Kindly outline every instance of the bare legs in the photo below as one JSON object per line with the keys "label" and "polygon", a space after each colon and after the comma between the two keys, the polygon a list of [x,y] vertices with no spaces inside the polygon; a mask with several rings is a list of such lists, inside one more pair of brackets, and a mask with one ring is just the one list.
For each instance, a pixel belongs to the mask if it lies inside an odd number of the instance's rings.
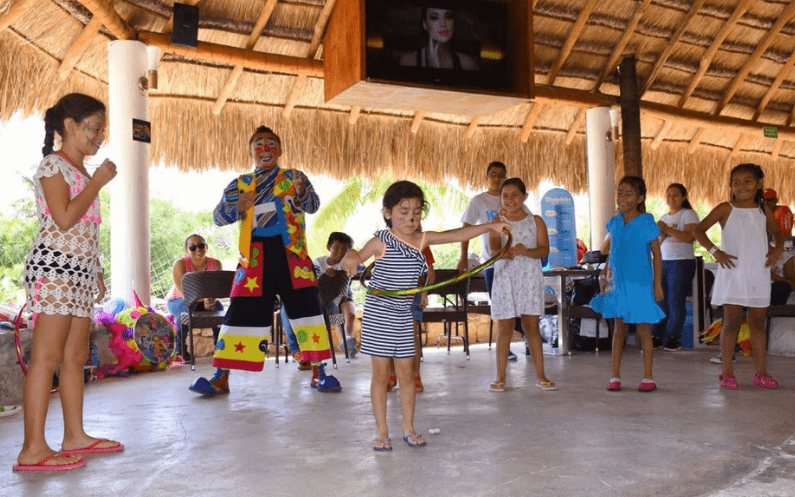
{"label": "bare legs", "polygon": [[[387,394],[386,387],[390,372],[390,364],[393,358],[372,356],[372,376],[370,392],[376,423],[377,438],[382,439],[389,438],[386,416],[387,406]],[[413,423],[416,394],[414,384],[412,380],[414,358],[395,358],[394,363],[397,377],[400,384],[399,391],[403,421],[403,434],[416,434]]]}
{"label": "bare legs", "polygon": [[[723,363],[723,373],[733,373],[732,360],[737,342],[737,338],[741,322],[743,306],[724,304],[724,316],[720,339],[721,355]],[[759,373],[766,373],[766,358],[767,338],[764,324],[767,310],[766,308],[748,308],[747,320],[750,331],[750,342],[757,368]]]}
{"label": "bare legs", "polygon": [[[620,378],[620,365],[623,353],[628,328],[625,322],[620,318],[615,318],[615,329],[612,342],[612,376],[615,378]],[[644,379],[653,379],[653,346],[651,334],[651,324],[647,323],[636,324],[636,330],[641,340],[641,348],[643,352],[644,366]]]}
{"label": "bare legs", "polygon": [[[90,318],[79,318],[71,316],[40,314],[37,319],[33,336],[33,350],[24,387],[24,442],[18,458],[19,464],[33,464],[57,452],[49,447],[45,439],[45,423],[55,369],[60,365],[59,380],[59,392],[63,410],[64,424],[63,449],[82,448],[98,440],[85,433],[83,423],[83,393],[84,383],[83,368],[88,357]],[[79,455],[57,457],[51,460],[51,464],[65,464],[80,461]],[[118,442],[102,442],[98,448],[114,446]]]}
{"label": "bare legs", "polygon": [[[539,316],[522,315],[521,319],[522,323],[522,328],[525,334],[536,372],[538,382],[545,382],[550,381],[545,377],[543,357],[543,347],[539,324]],[[514,330],[515,318],[498,320],[498,331],[496,343],[497,377],[497,382],[506,382],[506,371],[510,345]]]}

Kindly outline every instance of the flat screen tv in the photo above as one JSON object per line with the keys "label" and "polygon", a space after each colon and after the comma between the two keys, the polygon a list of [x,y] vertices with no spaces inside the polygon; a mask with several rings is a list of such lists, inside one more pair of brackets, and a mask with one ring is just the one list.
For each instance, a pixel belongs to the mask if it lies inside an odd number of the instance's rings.
{"label": "flat screen tv", "polygon": [[508,30],[508,5],[503,1],[473,0],[365,0],[366,76],[370,79],[410,82],[426,85],[510,92]]}

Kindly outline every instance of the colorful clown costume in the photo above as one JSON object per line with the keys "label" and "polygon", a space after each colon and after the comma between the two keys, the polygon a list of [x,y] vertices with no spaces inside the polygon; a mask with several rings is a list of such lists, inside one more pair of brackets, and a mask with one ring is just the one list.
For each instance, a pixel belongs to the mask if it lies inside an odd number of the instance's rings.
{"label": "colorful clown costume", "polygon": [[[297,336],[303,359],[316,363],[331,357],[329,341],[312,264],[306,249],[304,213],[315,213],[319,206],[319,199],[308,179],[303,196],[298,197],[293,182],[293,171],[274,167],[269,170],[260,168],[231,182],[224,191],[223,198],[214,211],[214,222],[220,226],[243,220],[242,228],[251,226],[250,245],[241,258],[231,295],[231,301],[221,328],[212,365],[219,368],[261,371],[265,357],[265,346],[273,325],[275,299],[277,294],[281,297]],[[237,204],[240,192],[250,188],[255,183],[256,199],[252,209],[244,214],[237,211]],[[248,233],[241,234],[241,240],[249,243]]]}

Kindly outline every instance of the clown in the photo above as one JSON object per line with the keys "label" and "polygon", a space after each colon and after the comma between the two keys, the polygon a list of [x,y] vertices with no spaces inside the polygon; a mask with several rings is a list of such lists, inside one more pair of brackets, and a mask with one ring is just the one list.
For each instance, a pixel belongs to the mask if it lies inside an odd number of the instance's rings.
{"label": "clown", "polygon": [[218,368],[212,379],[198,378],[189,388],[208,397],[229,392],[228,381],[230,369],[262,371],[267,343],[273,324],[273,311],[276,293],[281,297],[299,342],[302,360],[311,361],[313,368],[312,387],[322,391],[339,391],[341,387],[335,377],[324,375],[321,361],[331,357],[329,342],[312,263],[306,248],[304,213],[315,213],[319,207],[319,199],[307,177],[300,171],[279,168],[278,161],[282,153],[280,138],[268,127],[260,126],[249,139],[249,152],[255,164],[255,171],[230,182],[213,214],[215,224],[222,226],[241,220],[240,260],[231,294],[230,305],[221,328],[214,355],[213,365]]}

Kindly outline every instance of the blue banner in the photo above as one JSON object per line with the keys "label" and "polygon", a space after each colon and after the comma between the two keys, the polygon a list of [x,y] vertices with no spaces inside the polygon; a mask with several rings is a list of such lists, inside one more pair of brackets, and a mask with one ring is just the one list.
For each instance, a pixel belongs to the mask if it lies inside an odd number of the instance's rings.
{"label": "blue banner", "polygon": [[544,267],[545,270],[562,266],[577,266],[576,224],[575,209],[572,195],[564,189],[554,188],[545,193],[541,200],[541,216],[547,226],[549,238],[550,250],[547,263]]}

